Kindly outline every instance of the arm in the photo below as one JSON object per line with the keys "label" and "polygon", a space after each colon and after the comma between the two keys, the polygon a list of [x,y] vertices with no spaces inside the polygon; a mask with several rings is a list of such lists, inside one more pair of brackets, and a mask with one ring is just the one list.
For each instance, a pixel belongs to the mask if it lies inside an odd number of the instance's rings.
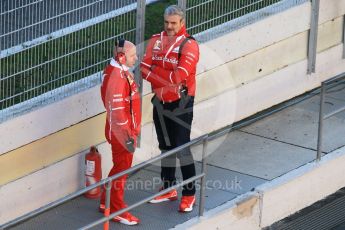
{"label": "arm", "polygon": [[153,46],[157,39],[151,38],[148,44],[142,61],[140,65],[140,69],[142,74],[143,79],[144,79],[150,82],[154,88],[160,88],[165,86],[171,84],[169,78],[165,78],[153,73],[152,68],[152,52]]}
{"label": "arm", "polygon": [[109,116],[109,121],[111,128],[111,136],[115,136],[118,141],[125,146],[125,143],[131,135],[130,118],[130,114],[128,114],[129,98],[129,93],[128,84],[125,79],[119,78],[114,77],[106,90],[106,106]]}
{"label": "arm", "polygon": [[179,62],[176,69],[172,70],[166,70],[161,67],[157,66],[152,72],[156,75],[160,76],[164,79],[169,79],[170,84],[179,84],[182,82],[186,81],[186,80],[191,73],[195,70],[197,63],[199,59],[199,48],[197,43],[193,40],[189,40],[185,45],[183,48]]}

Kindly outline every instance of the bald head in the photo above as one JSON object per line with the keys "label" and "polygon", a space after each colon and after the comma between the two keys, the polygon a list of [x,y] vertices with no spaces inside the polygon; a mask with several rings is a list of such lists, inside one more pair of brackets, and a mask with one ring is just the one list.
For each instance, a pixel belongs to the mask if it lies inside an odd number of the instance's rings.
{"label": "bald head", "polygon": [[125,40],[124,45],[123,47],[115,47],[114,52],[114,56],[115,56],[120,52],[124,53],[126,57],[126,66],[131,67],[135,65],[135,63],[137,60],[138,59],[136,53],[136,47],[132,42]]}
{"label": "bald head", "polygon": [[135,48],[135,45],[131,42],[126,40],[124,44],[124,49],[127,50],[132,49],[130,48]]}
{"label": "bald head", "polygon": [[136,46],[131,42],[126,40],[125,39],[123,47],[121,47],[115,46],[114,52],[114,56],[116,56],[118,52],[126,53],[126,52]]}

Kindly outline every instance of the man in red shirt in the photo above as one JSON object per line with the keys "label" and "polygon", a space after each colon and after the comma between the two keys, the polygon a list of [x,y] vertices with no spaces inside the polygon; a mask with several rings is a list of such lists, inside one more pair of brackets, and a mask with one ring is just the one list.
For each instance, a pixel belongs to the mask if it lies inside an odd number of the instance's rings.
{"label": "man in red shirt", "polygon": [[[140,98],[140,94],[132,73],[129,72],[129,68],[134,66],[135,62],[137,61],[136,48],[133,43],[121,39],[116,42],[114,53],[114,58],[106,67],[103,74],[103,81],[101,87],[101,95],[104,106],[106,110],[106,115],[105,134],[107,141],[111,144],[112,152],[113,166],[108,176],[112,176],[131,167],[134,152],[140,130],[141,121]],[[112,181],[110,208],[110,214],[126,207],[124,200],[124,191],[127,175],[126,175]],[[140,223],[139,219],[128,212],[122,214],[113,218],[113,221],[122,223],[128,225],[134,225]],[[103,189],[99,210],[104,213],[105,205],[105,192]]]}
{"label": "man in red shirt", "polygon": [[[164,31],[158,34],[152,36],[148,44],[145,55],[141,63],[141,67],[142,77],[150,83],[153,89],[154,95],[152,100],[153,106],[153,117],[160,149],[163,153],[190,141],[191,126],[193,117],[193,109],[196,86],[196,68],[199,58],[199,48],[197,43],[186,31],[183,10],[174,4],[166,8],[164,14]],[[187,148],[175,155],[165,158],[161,162],[161,176],[163,183],[162,189],[170,187],[176,183],[175,171],[176,167],[176,156],[179,158],[184,181],[189,178],[195,176],[195,167],[193,157],[189,148]],[[195,183],[193,182],[183,187],[181,202],[179,207],[179,211],[186,212],[192,211],[195,200]],[[157,203],[177,199],[177,192],[174,190],[152,200],[151,203]]]}

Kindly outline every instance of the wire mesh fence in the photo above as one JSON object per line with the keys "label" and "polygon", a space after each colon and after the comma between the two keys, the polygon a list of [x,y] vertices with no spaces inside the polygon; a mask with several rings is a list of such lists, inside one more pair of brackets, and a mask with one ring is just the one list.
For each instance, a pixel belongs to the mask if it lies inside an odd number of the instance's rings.
{"label": "wire mesh fence", "polygon": [[1,0],[0,17],[2,24],[0,29],[1,33],[0,39],[1,49],[2,50],[33,40],[57,31],[86,21],[108,13],[115,9],[119,9],[131,3],[136,2],[132,0],[126,1],[122,0],[118,1],[108,0],[72,0],[61,0],[57,1],[51,0]]}
{"label": "wire mesh fence", "polygon": [[[0,109],[2,110],[50,91],[77,81],[93,74],[100,73],[111,56],[115,38],[121,36],[135,42],[136,14],[136,5],[130,5],[131,1],[86,1],[58,1],[42,0],[40,1],[7,1],[1,8],[1,17],[7,19],[12,26],[7,26],[6,30],[0,35],[2,46],[0,64],[1,73],[0,86]],[[30,45],[12,48],[7,48],[19,44],[24,44],[31,41]],[[69,91],[79,92],[78,84],[73,88],[69,87]],[[26,11],[30,20],[25,20]],[[57,1],[61,7],[56,7]],[[36,39],[36,43],[31,42]]]}
{"label": "wire mesh fence", "polygon": [[[190,23],[189,32],[194,35],[197,40],[202,43],[216,38],[225,34],[236,30],[278,13],[295,6],[308,2],[310,0],[255,0],[251,1],[243,0],[207,0],[197,5],[188,5],[193,3],[192,1],[188,1],[187,12],[187,23]],[[216,5],[222,2],[225,6],[218,9],[212,6],[212,4]],[[201,12],[208,12],[208,16]],[[205,17],[201,21],[200,17]],[[195,13],[198,11],[202,13]]]}
{"label": "wire mesh fence", "polygon": [[282,1],[280,0],[188,0],[187,3],[186,8],[188,31],[192,34],[196,34],[231,20],[242,16],[249,13],[256,11],[273,4]]}
{"label": "wire mesh fence", "polygon": [[[0,93],[0,122],[14,116],[14,112],[22,113],[24,103],[27,111],[35,105],[40,106],[51,102],[52,97],[57,100],[95,85],[99,83],[102,70],[112,55],[113,44],[116,37],[122,37],[134,42],[139,29],[136,24],[137,0],[62,0],[58,1],[52,0],[2,0],[0,7]],[[185,4],[188,30],[192,34],[199,34],[276,3],[286,1],[290,2],[307,1],[305,0],[187,0]],[[171,4],[172,1],[160,1],[160,3]],[[212,38],[215,34],[211,32],[208,37]],[[152,0],[145,3],[156,2]],[[175,5],[179,1],[174,1]]]}

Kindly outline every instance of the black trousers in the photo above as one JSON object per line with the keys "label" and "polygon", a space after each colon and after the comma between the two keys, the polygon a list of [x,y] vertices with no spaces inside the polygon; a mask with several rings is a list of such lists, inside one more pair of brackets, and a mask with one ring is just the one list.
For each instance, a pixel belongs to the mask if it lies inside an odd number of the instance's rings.
{"label": "black trousers", "polygon": [[[190,141],[191,126],[193,118],[193,113],[194,97],[188,95],[179,100],[169,103],[161,103],[155,96],[152,100],[153,106],[153,118],[154,122],[160,149],[162,153],[175,148]],[[175,174],[176,168],[176,157],[179,158],[183,180],[188,179],[196,175],[195,169],[194,160],[189,147],[177,153],[163,159],[161,160],[161,178],[163,182],[163,187],[164,189],[176,184],[176,178]],[[195,194],[195,182],[192,182],[183,186],[182,196],[190,196]]]}

